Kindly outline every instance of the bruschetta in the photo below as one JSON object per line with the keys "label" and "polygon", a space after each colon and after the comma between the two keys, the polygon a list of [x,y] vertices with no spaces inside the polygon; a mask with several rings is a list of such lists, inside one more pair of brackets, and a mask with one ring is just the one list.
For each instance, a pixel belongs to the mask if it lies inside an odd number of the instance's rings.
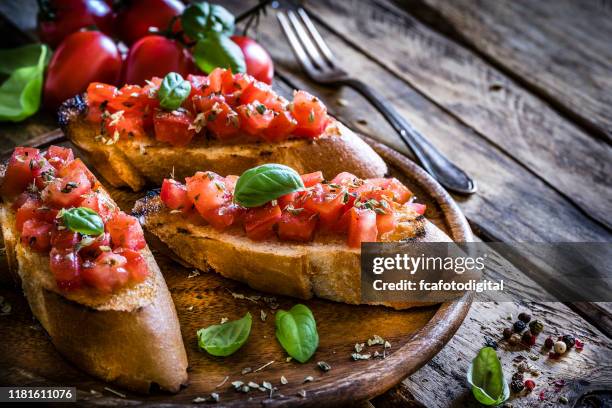
{"label": "bruschetta", "polygon": [[146,393],[154,386],[175,393],[187,382],[187,360],[175,308],[163,277],[144,239],[142,228],[135,218],[121,211],[86,166],[67,148],[51,146],[45,153],[34,148],[20,147],[15,149],[7,166],[2,169],[0,180],[0,223],[10,271],[21,285],[34,315],[48,333],[54,345],[62,355],[89,374],[131,390]]}
{"label": "bruschetta", "polygon": [[[244,282],[253,288],[267,292],[307,299],[313,296],[351,304],[361,304],[360,244],[365,241],[397,241],[410,239],[432,241],[450,241],[449,237],[424,218],[425,206],[412,201],[412,193],[399,180],[382,178],[362,179],[344,171],[326,182],[321,171],[300,176],[304,187],[258,206],[246,208],[237,202],[242,176],[221,176],[210,171],[199,172],[182,182],[171,179],[164,180],[160,191],[153,191],[136,203],[133,214],[140,219],[145,228],[165,244],[183,261],[201,270],[212,270],[228,278]],[[414,306],[413,302],[383,304],[399,309]]]}
{"label": "bruschetta", "polygon": [[215,69],[208,77],[190,75],[185,81],[191,90],[177,109],[170,110],[161,106],[159,92],[163,80],[154,77],[145,87],[128,85],[121,88],[99,83],[92,83],[85,94],[77,96],[65,102],[59,109],[59,123],[70,140],[87,154],[91,162],[110,184],[140,190],[147,184],[158,185],[173,169],[175,177],[184,178],[203,168],[222,174],[240,174],[247,169],[268,162],[282,163],[304,173],[322,169],[329,174],[337,174],[344,169],[364,178],[383,177],[387,171],[384,161],[360,138],[338,121],[328,115],[326,108],[320,100],[304,91],[296,91],[291,102],[279,96],[267,85],[245,74],[232,75],[231,70]]}

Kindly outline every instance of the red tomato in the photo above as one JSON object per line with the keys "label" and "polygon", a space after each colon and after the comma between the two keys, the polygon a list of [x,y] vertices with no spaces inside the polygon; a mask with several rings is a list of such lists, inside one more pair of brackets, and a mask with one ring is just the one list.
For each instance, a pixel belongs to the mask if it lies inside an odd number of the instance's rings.
{"label": "red tomato", "polygon": [[101,82],[114,84],[118,81],[121,71],[122,60],[116,45],[108,36],[96,31],[83,31],[73,33],[65,39],[55,51],[47,69],[47,74],[44,86],[44,98],[46,106],[53,109],[65,100],[86,90],[91,82]]}
{"label": "red tomato", "polygon": [[282,213],[280,208],[277,204],[276,206],[267,205],[262,207],[252,208],[248,210],[245,216],[244,224],[247,236],[251,239],[256,240],[261,240],[272,237],[274,233],[273,226],[281,219]]}
{"label": "red tomato", "polygon": [[259,44],[251,38],[244,36],[232,36],[231,38],[241,49],[244,54],[247,72],[258,80],[271,85],[274,72],[274,68],[272,60],[267,51]]}
{"label": "red tomato", "polygon": [[104,250],[109,250],[111,243],[110,234],[107,232],[91,238],[94,241],[88,244],[90,245],[84,246],[80,251],[85,255],[93,257],[98,256]]}
{"label": "red tomato", "polygon": [[72,172],[69,176],[61,178],[57,178],[52,181],[42,190],[41,195],[43,202],[48,205],[57,208],[71,207],[81,201],[81,196],[88,194],[91,190],[91,184],[86,175],[82,171]]}
{"label": "red tomato", "polygon": [[137,219],[121,211],[117,211],[106,224],[105,227],[110,236],[112,244],[116,247],[120,247],[137,250],[143,249],[146,245],[142,228]]}
{"label": "red tomato", "polygon": [[274,118],[270,124],[263,132],[262,136],[266,141],[273,142],[280,141],[285,139],[294,132],[297,125],[297,121],[293,118],[290,112],[286,111],[280,111],[275,114]]}
{"label": "red tomato", "polygon": [[149,35],[142,38],[132,45],[126,58],[122,75],[122,83],[144,85],[146,80],[156,77],[164,78],[169,72],[175,72],[181,74],[185,79],[190,73],[195,71],[195,67],[191,56],[187,50],[177,41],[158,35]]}
{"label": "red tomato", "polygon": [[54,223],[58,211],[44,206],[38,198],[28,198],[19,208],[16,213],[16,228],[21,232],[24,223],[30,219],[34,219],[50,223]]}
{"label": "red tomato", "polygon": [[214,210],[224,205],[229,198],[223,182],[223,178],[212,172],[196,172],[195,176],[186,178],[186,184],[188,197],[195,206],[198,212],[204,217],[210,210]]}
{"label": "red tomato", "polygon": [[66,37],[70,34],[86,27],[95,26],[108,35],[113,35],[113,13],[108,4],[101,0],[46,0],[39,2],[40,8],[38,15],[38,32],[40,40],[54,48]]}
{"label": "red tomato", "polygon": [[289,204],[292,204],[298,197],[300,193],[298,192],[292,192],[294,193],[289,193],[278,198],[277,200],[280,207],[283,211]]}
{"label": "red tomato", "polygon": [[387,232],[392,231],[396,228],[397,224],[397,220],[395,214],[396,213],[391,212],[387,214],[376,214],[376,221],[377,231],[379,235],[381,235]]}
{"label": "red tomato", "polygon": [[57,170],[61,168],[66,164],[74,160],[74,156],[73,151],[69,148],[59,146],[51,145],[45,154],[46,158],[53,167]]}
{"label": "red tomato", "polygon": [[247,105],[242,105],[237,108],[237,110],[240,120],[240,126],[243,131],[251,135],[257,135],[259,134],[269,127],[274,117],[274,112],[266,108],[266,106],[260,103],[257,100],[252,103]]}
{"label": "red tomato", "polygon": [[105,194],[101,192],[91,192],[84,196],[80,202],[76,206],[89,208],[97,212],[103,220],[105,222],[110,218],[117,209],[117,208],[112,202],[110,198]]}
{"label": "red tomato", "polygon": [[118,10],[117,22],[119,35],[122,40],[129,45],[146,36],[150,33],[149,29],[152,27],[158,31],[162,31],[167,29],[173,17],[178,16],[182,13],[185,7],[179,0],[132,0]]}
{"label": "red tomato", "polygon": [[58,176],[64,178],[69,178],[77,174],[81,173],[85,175],[92,186],[97,185],[97,180],[94,175],[81,160],[82,159],[77,158],[69,163],[59,170]]}
{"label": "red tomato", "polygon": [[404,204],[413,210],[417,213],[423,216],[426,210],[426,205],[418,203],[413,203],[415,202],[411,203]]}
{"label": "red tomato", "polygon": [[259,101],[265,105],[269,102],[274,100],[276,95],[275,94],[271,87],[264,83],[256,81],[254,81],[242,91],[239,100],[239,104],[247,104],[251,103],[255,101]]}
{"label": "red tomato", "polygon": [[229,193],[233,194],[237,182],[239,178],[239,176],[233,175],[227,175],[224,179],[226,188]]}
{"label": "red tomato", "polygon": [[325,129],[328,123],[328,118],[325,105],[317,98],[304,91],[297,91],[294,95],[292,111],[293,116],[297,121],[297,126],[293,133],[298,136],[313,137],[321,135]]}
{"label": "red tomato", "polygon": [[198,95],[194,98],[193,103],[196,110],[204,114],[207,129],[219,139],[227,139],[236,135],[240,129],[240,120],[238,116],[225,101],[224,96],[214,95],[203,97]]}
{"label": "red tomato", "polygon": [[318,185],[315,188],[305,200],[303,204],[303,208],[318,214],[321,221],[321,226],[332,227],[338,220],[344,207],[344,200],[345,194],[341,191],[334,193],[329,192],[329,187]]}
{"label": "red tomato", "polygon": [[26,147],[16,147],[9,161],[4,178],[0,187],[0,194],[7,197],[11,198],[23,192],[26,188],[33,180],[34,176],[30,167],[30,163],[32,160],[37,161],[40,157],[40,153],[38,149]]}
{"label": "red tomato", "polygon": [[110,252],[104,252],[96,258],[94,262],[85,262],[82,267],[81,272],[84,281],[89,285],[104,293],[110,293],[115,289],[123,286],[129,281],[129,273],[126,268],[127,260],[126,258],[118,254]]}
{"label": "red tomato", "polygon": [[192,126],[192,118],[186,113],[182,111],[169,111],[158,110],[155,114],[153,121],[154,123],[155,138],[160,141],[169,143],[173,146],[185,146],[191,141],[195,134],[195,130]]}
{"label": "red tomato", "polygon": [[35,219],[31,219],[24,222],[21,234],[21,241],[23,245],[29,246],[32,250],[40,252],[48,250],[51,244],[51,231],[54,229],[53,224]]}
{"label": "red tomato", "polygon": [[354,183],[358,178],[354,175],[352,173],[346,172],[341,172],[332,179],[331,183],[345,186]]}
{"label": "red tomato", "polygon": [[58,287],[62,290],[73,290],[81,287],[82,283],[81,274],[81,260],[78,254],[72,250],[61,249],[57,248],[52,248],[50,254],[50,268],[56,280]]}
{"label": "red tomato", "polygon": [[181,210],[186,212],[193,208],[193,205],[187,194],[187,189],[185,185],[172,179],[164,179],[161,188],[160,198],[165,205],[172,210]]}
{"label": "red tomato", "polygon": [[300,175],[303,183],[306,188],[311,187],[324,181],[324,179],[323,175],[321,171]]}
{"label": "red tomato", "polygon": [[50,182],[55,177],[56,170],[45,158],[41,156],[38,160],[31,161],[30,166],[32,174],[35,178],[34,181],[38,189],[43,189],[49,181]]}
{"label": "red tomato", "polygon": [[367,209],[358,209],[354,207],[349,210],[348,239],[347,243],[350,248],[360,248],[362,242],[376,242],[378,233],[376,219],[376,214],[373,210]]}
{"label": "red tomato", "polygon": [[129,273],[129,277],[131,281],[136,283],[143,282],[147,277],[149,273],[149,270],[146,262],[142,255],[139,252],[127,249],[121,249],[120,255],[126,258],[127,262],[125,267]]}
{"label": "red tomato", "polygon": [[217,230],[222,230],[234,224],[239,219],[240,219],[244,212],[244,208],[230,202],[227,203],[219,207],[208,210],[206,213],[202,214],[202,217]]}
{"label": "red tomato", "polygon": [[393,194],[393,200],[401,204],[402,204],[408,201],[412,197],[412,192],[398,180],[395,178],[375,178],[371,179],[367,179],[366,182],[382,188],[389,191]]}
{"label": "red tomato", "polygon": [[304,242],[312,240],[317,221],[317,215],[306,210],[294,213],[288,212],[283,213],[279,222],[278,223],[278,232],[279,238],[283,240],[302,241]]}
{"label": "red tomato", "polygon": [[59,250],[63,250],[74,249],[76,245],[79,241],[79,234],[68,229],[64,229],[60,230],[56,229],[51,233],[51,243],[52,247]]}

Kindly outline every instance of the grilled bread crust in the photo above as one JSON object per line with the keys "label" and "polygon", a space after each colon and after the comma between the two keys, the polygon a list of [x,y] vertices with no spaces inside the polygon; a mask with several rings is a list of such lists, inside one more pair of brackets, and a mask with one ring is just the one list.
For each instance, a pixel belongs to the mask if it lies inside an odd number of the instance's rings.
{"label": "grilled bread crust", "polygon": [[102,296],[93,292],[60,292],[49,266],[49,256],[32,251],[20,242],[20,234],[15,228],[15,213],[8,203],[0,202],[0,221],[6,254],[9,265],[8,272],[21,281],[22,288],[34,315],[49,334],[54,345],[62,355],[87,373],[130,390],[147,394],[154,384],[167,391],[178,392],[183,384],[187,383],[187,358],[174,305],[163,277],[148,247],[140,251],[149,268],[149,275],[145,281],[131,287],[124,288],[110,295]]}
{"label": "grilled bread crust", "polygon": [[[271,293],[306,299],[317,297],[350,304],[364,304],[361,300],[360,250],[347,247],[343,239],[332,236],[318,236],[312,243],[299,243],[276,241],[252,241],[238,228],[220,232],[202,222],[170,212],[165,208],[156,192],[151,192],[136,203],[133,213],[147,230],[158,238],[182,260],[200,270],[212,270],[225,277],[243,282],[255,289]],[[411,237],[417,241],[452,241],[449,237],[422,216],[417,216],[402,225],[402,235]],[[378,304],[400,309],[424,305],[424,303],[403,302],[365,303]]]}
{"label": "grilled bread crust", "polygon": [[148,184],[158,185],[172,172],[178,180],[191,175],[199,169],[205,168],[220,174],[242,174],[245,170],[264,163],[278,163],[288,165],[301,174],[322,170],[326,174],[337,174],[344,170],[363,178],[383,177],[387,172],[386,164],[371,147],[338,121],[334,120],[327,128],[324,135],[316,139],[292,139],[277,143],[251,142],[241,144],[200,138],[183,147],[174,147],[150,138],[143,140],[122,138],[114,144],[106,145],[95,138],[101,133],[100,126],[85,120],[87,110],[86,95],[75,97],[63,103],[59,110],[59,123],[68,138],[84,152],[95,167],[112,186],[128,186],[136,192]]}

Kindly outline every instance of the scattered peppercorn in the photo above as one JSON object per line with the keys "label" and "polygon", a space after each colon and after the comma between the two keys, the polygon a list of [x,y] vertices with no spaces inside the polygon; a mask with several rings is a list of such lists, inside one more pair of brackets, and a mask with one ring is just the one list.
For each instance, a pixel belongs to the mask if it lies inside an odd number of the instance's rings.
{"label": "scattered peppercorn", "polygon": [[559,402],[563,404],[567,404],[569,402],[568,398],[564,396],[560,396],[559,398]]}
{"label": "scattered peppercorn", "polygon": [[529,323],[531,319],[531,315],[528,314],[523,312],[518,315],[518,318],[519,320],[524,322],[525,323]]}
{"label": "scattered peppercorn", "polygon": [[553,348],[554,344],[553,338],[549,337],[545,340],[544,344],[545,348],[549,349]]}
{"label": "scattered peppercorn", "polygon": [[529,379],[524,382],[524,387],[530,392],[534,389],[536,384],[535,383],[534,381]]}
{"label": "scattered peppercorn", "polygon": [[487,336],[485,336],[485,346],[490,347],[496,350],[498,349],[498,343],[491,338]]}
{"label": "scattered peppercorn", "polygon": [[522,381],[518,380],[513,380],[511,383],[511,388],[514,393],[520,393],[524,388],[524,384]]}
{"label": "scattered peppercorn", "polygon": [[513,328],[514,332],[518,333],[522,333],[525,330],[526,326],[525,322],[518,320],[513,324]]}
{"label": "scattered peppercorn", "polygon": [[530,332],[531,331],[533,335],[537,336],[538,335],[543,331],[544,327],[543,323],[541,321],[537,320],[534,320],[529,323]]}
{"label": "scattered peppercorn", "polygon": [[584,343],[578,339],[576,339],[575,342],[575,346],[577,351],[579,351],[583,350],[584,346]]}
{"label": "scattered peppercorn", "polygon": [[529,346],[530,346],[534,345],[536,341],[536,337],[532,335],[530,331],[525,331],[522,336],[521,341],[524,345]]}
{"label": "scattered peppercorn", "polygon": [[509,344],[512,345],[516,345],[521,341],[521,337],[519,334],[515,333],[514,332],[508,341]]}
{"label": "scattered peppercorn", "polygon": [[572,348],[575,344],[575,340],[574,336],[567,334],[569,335],[566,335],[562,336],[561,340],[566,344],[568,350]]}
{"label": "scattered peppercorn", "polygon": [[524,374],[521,372],[515,372],[512,377],[513,382],[514,380],[519,381],[523,381],[524,379]]}
{"label": "scattered peppercorn", "polygon": [[507,340],[511,337],[513,332],[512,329],[508,328],[505,328],[503,331],[503,338]]}
{"label": "scattered peppercorn", "polygon": [[554,345],[554,351],[558,354],[562,354],[566,352],[567,350],[567,346],[565,342],[561,341],[557,341]]}

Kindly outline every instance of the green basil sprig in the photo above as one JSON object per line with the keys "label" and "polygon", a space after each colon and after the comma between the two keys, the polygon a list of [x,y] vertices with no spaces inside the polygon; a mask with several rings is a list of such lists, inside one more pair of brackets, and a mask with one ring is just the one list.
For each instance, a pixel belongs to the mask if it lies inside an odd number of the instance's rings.
{"label": "green basil sprig", "polygon": [[244,55],[240,47],[231,40],[230,36],[235,32],[235,20],[233,15],[220,5],[212,5],[206,2],[194,2],[187,7],[181,16],[181,24],[186,35],[197,41],[193,51],[193,55],[197,66],[203,71],[209,73],[216,67],[229,68],[235,73],[246,72],[246,65]]}
{"label": "green basil sprig", "polygon": [[102,218],[92,209],[84,207],[79,207],[77,208],[73,208],[61,211],[61,217],[65,226],[71,230],[85,235],[96,236],[104,233],[104,224]]}
{"label": "green basil sprig", "polygon": [[158,98],[162,107],[169,110],[174,110],[179,108],[184,100],[188,97],[191,91],[191,85],[189,81],[183,79],[181,75],[172,71],[166,75],[163,80],[158,91]]}
{"label": "green basil sprig", "polygon": [[286,350],[288,354],[299,362],[304,363],[310,359],[315,352],[319,344],[319,338],[316,326],[316,322],[312,313],[308,307],[301,304],[293,306],[289,311],[279,310],[276,314],[276,336],[282,347]]}
{"label": "green basil sprig", "polygon": [[40,106],[43,83],[44,70],[50,59],[51,53],[48,47],[42,44],[34,44],[14,49],[6,49],[0,50],[0,75],[9,75],[0,87],[0,121],[7,121],[18,122],[36,113]]}
{"label": "green basil sprig", "polygon": [[289,167],[279,164],[272,163],[258,166],[245,171],[239,178],[235,186],[234,197],[235,202],[245,207],[255,207],[260,206],[277,198],[283,195],[304,189],[304,184],[299,174],[294,170]]}
{"label": "green basil sprig", "polygon": [[243,318],[237,320],[231,321],[201,329],[197,331],[198,341],[199,347],[203,349],[212,355],[223,357],[231,355],[241,347],[247,341],[251,329],[252,319],[251,315],[248,311]]}
{"label": "green basil sprig", "polygon": [[490,347],[483,347],[472,361],[467,373],[467,379],[472,388],[472,392],[475,398],[481,403],[488,406],[495,406],[499,405],[509,398],[510,393],[509,388],[504,376],[501,364],[494,349]]}

